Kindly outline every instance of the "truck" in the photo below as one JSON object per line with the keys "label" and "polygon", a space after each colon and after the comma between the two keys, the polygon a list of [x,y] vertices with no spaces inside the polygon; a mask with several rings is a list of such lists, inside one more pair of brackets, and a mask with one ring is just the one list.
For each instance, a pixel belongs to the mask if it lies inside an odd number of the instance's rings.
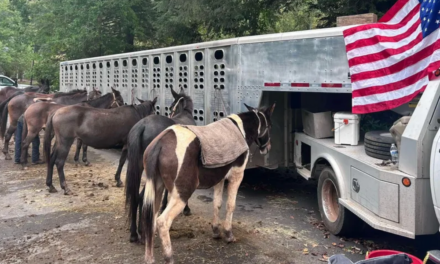
{"label": "truck", "polygon": [[[278,103],[273,114],[272,139],[272,149],[268,155],[263,156],[252,147],[247,168],[294,168],[303,178],[317,180],[319,210],[326,228],[334,234],[339,235],[359,229],[360,220],[379,230],[410,238],[437,233],[439,229],[440,209],[440,81],[431,81],[422,94],[409,103],[391,110],[396,115],[408,118],[404,130],[397,134],[399,155],[398,163],[389,162],[389,146],[397,138],[388,131],[372,131],[364,135],[359,131],[358,124],[367,115],[355,115],[351,114],[352,92],[349,69],[343,35],[343,31],[351,26],[242,37],[68,61],[60,62],[60,90],[65,91],[82,87],[97,87],[104,92],[111,92],[111,87],[121,91],[125,102],[133,104],[136,98],[151,99],[157,96],[156,114],[169,116],[173,99],[170,89],[183,89],[194,101],[194,119],[198,125],[207,125],[231,114],[246,111],[244,103],[255,107]],[[352,127],[349,134],[341,134],[339,125],[348,125]],[[355,143],[346,144],[339,142],[348,140]]]}

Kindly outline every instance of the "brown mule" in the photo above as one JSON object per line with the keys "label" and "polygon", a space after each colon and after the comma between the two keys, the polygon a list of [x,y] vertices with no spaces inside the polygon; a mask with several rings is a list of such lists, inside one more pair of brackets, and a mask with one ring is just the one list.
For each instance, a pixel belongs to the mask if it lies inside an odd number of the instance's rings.
{"label": "brown mule", "polygon": [[[41,94],[29,93],[21,94],[7,100],[2,111],[2,115],[0,131],[0,138],[4,138],[4,145],[3,152],[7,160],[11,159],[9,152],[9,142],[17,127],[17,123],[19,118],[26,110],[31,104],[35,103],[35,98],[51,99],[51,102],[68,105],[78,103],[87,100],[87,91],[83,90],[75,90],[67,93],[47,94]],[[10,120],[10,125],[6,132],[6,124],[7,126],[8,116]]]}
{"label": "brown mule", "polygon": [[[176,216],[180,214],[195,190],[214,187],[214,218],[212,224],[214,238],[220,238],[220,226],[218,214],[222,203],[222,195],[225,178],[229,182],[228,187],[227,211],[224,226],[225,241],[230,242],[235,241],[232,232],[232,218],[238,189],[241,183],[248,159],[250,145],[256,141],[261,154],[267,154],[271,147],[270,141],[271,118],[275,105],[271,106],[263,110],[255,109],[246,105],[249,112],[231,115],[221,120],[204,127],[193,127],[177,125],[173,125],[157,136],[145,151],[143,161],[146,174],[146,180],[142,218],[145,235],[145,263],[154,263],[153,250],[153,239],[156,225],[161,242],[166,263],[174,263],[169,231],[172,223]],[[163,193],[165,188],[169,191],[169,201],[163,213],[156,219],[158,215]],[[219,127],[227,133],[220,134],[216,132]],[[225,147],[227,153],[217,151]],[[216,137],[210,137],[210,133],[216,134]],[[218,163],[211,162],[218,158]],[[228,152],[234,154],[228,156]],[[195,131],[199,131],[197,136]]]}
{"label": "brown mule", "polygon": [[[41,102],[30,105],[24,113],[23,124],[22,140],[21,163],[24,168],[27,164],[28,148],[32,141],[45,126],[46,123],[49,116],[59,109],[68,105],[46,103],[48,102]],[[101,97],[101,91],[94,89],[89,95],[89,100],[78,104],[78,105],[104,109],[118,106],[119,105],[123,105],[123,99],[119,91],[115,90]],[[77,140],[77,147],[74,159],[77,164],[81,147],[83,147],[83,161],[86,165],[90,165],[87,159],[87,146],[82,144],[80,140]]]}
{"label": "brown mule", "polygon": [[[75,105],[73,106],[68,106],[58,109],[54,114],[50,116],[46,124],[44,139],[44,148],[48,167],[47,172],[46,184],[49,188],[49,192],[57,192],[52,183],[53,171],[54,164],[57,167],[61,188],[64,189],[66,195],[72,194],[66,183],[64,172],[64,165],[71,146],[75,138],[80,139],[83,143],[96,149],[107,149],[119,144],[124,145],[120,159],[118,170],[121,170],[125,162],[127,154],[127,137],[130,130],[136,123],[144,117],[154,113],[154,108],[157,98],[152,101],[143,101],[138,105],[124,105],[116,108],[108,109],[99,109]],[[53,134],[55,137],[55,144],[51,155],[51,141]],[[123,185],[119,177],[115,177],[118,187],[122,187]]]}

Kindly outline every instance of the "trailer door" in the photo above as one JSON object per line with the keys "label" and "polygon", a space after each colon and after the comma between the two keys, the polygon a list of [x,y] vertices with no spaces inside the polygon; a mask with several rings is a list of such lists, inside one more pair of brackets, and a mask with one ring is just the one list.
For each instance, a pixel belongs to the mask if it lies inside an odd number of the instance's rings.
{"label": "trailer door", "polygon": [[435,211],[437,218],[440,224],[440,130],[439,130],[436,135],[433,142],[433,146],[431,154],[430,176],[431,190],[433,201]]}

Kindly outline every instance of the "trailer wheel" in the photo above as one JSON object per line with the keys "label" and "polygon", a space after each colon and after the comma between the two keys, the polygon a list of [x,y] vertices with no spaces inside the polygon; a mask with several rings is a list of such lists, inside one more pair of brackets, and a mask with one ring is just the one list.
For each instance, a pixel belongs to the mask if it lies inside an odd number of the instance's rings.
{"label": "trailer wheel", "polygon": [[337,202],[340,197],[340,191],[338,185],[337,179],[333,170],[331,167],[324,168],[319,177],[318,184],[318,201],[321,218],[328,230],[335,235],[340,235],[353,234],[360,229],[362,223],[360,219],[347,209]]}

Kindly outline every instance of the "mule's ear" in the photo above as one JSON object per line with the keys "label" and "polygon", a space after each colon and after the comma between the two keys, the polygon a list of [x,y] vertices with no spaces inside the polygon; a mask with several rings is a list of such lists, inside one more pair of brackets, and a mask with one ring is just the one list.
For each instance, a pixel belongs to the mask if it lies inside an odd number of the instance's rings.
{"label": "mule's ear", "polygon": [[253,111],[255,109],[253,107],[249,106],[248,105],[244,103],[244,104],[249,111]]}
{"label": "mule's ear", "polygon": [[153,107],[157,102],[157,97],[155,97],[152,101]]}
{"label": "mule's ear", "polygon": [[136,98],[141,104],[146,101],[140,99],[136,97]]}
{"label": "mule's ear", "polygon": [[172,89],[174,88],[171,88],[171,89],[172,94],[175,100],[176,99],[180,96]]}
{"label": "mule's ear", "polygon": [[113,92],[117,92],[116,91],[112,86],[111,89]]}
{"label": "mule's ear", "polygon": [[274,102],[272,106],[268,107],[265,111],[266,115],[271,116],[273,113],[275,106],[276,106],[276,102]]}

